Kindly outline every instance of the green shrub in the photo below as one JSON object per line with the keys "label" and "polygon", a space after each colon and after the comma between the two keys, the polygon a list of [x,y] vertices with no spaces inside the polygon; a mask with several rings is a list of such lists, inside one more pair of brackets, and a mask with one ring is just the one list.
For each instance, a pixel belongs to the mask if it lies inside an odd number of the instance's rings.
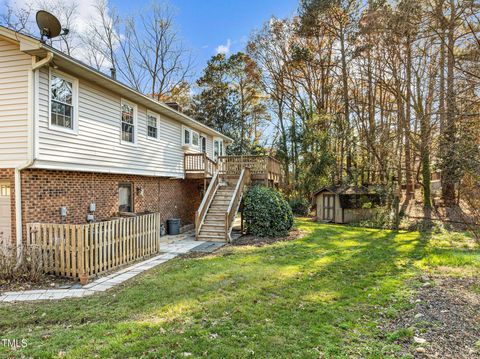
{"label": "green shrub", "polygon": [[301,216],[308,216],[308,215],[310,211],[310,204],[308,200],[304,198],[300,197],[297,197],[290,200],[289,199],[289,204],[292,210],[293,214]]}
{"label": "green shrub", "polygon": [[293,216],[292,211],[288,203],[278,191],[271,188],[260,186],[254,186],[249,189],[244,198],[244,216],[247,233],[262,237],[269,236],[273,237],[286,235],[293,225]]}

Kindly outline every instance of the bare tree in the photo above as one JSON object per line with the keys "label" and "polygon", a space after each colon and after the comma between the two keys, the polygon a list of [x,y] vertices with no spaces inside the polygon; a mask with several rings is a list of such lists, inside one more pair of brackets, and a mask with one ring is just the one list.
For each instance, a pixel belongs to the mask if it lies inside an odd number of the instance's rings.
{"label": "bare tree", "polygon": [[21,33],[32,34],[31,26],[32,26],[31,16],[33,12],[33,8],[32,3],[26,3],[23,7],[12,6],[7,0],[4,3],[5,12],[0,15],[0,25],[7,27]]}
{"label": "bare tree", "polygon": [[159,100],[188,79],[191,71],[192,63],[190,53],[184,46],[174,25],[174,12],[172,8],[167,5],[161,5],[158,3],[152,3],[149,8],[141,13],[136,24],[132,21],[129,29],[132,43],[132,48],[135,53],[136,61],[137,65],[143,69],[147,75],[142,86],[144,91],[148,93],[154,98]]}
{"label": "bare tree", "polygon": [[57,48],[61,51],[69,55],[75,55],[75,50],[80,46],[81,42],[78,32],[76,20],[78,17],[78,11],[79,5],[78,0],[73,0],[68,2],[60,0],[49,1],[41,0],[34,5],[39,9],[53,13],[57,16],[63,28],[65,28],[69,30],[67,34],[63,34],[56,38],[51,39],[46,41],[51,45]]}

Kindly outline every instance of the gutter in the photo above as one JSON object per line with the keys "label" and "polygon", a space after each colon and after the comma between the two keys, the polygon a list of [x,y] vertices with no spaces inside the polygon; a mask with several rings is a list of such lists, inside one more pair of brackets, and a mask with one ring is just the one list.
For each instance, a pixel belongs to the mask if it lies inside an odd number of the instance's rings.
{"label": "gutter", "polygon": [[44,43],[40,43],[40,47],[50,53],[54,54],[59,58],[69,62],[75,66],[77,66],[115,85],[120,87],[136,96],[141,97],[151,103],[151,105],[160,107],[164,114],[174,117],[179,117],[183,118],[182,124],[198,126],[197,130],[201,131],[200,128],[212,134],[213,137],[219,137],[228,143],[234,143],[233,139],[214,129],[194,119],[187,115],[172,108],[165,104],[155,100],[137,91],[117,80],[112,78],[107,75],[72,57]]}
{"label": "gutter", "polygon": [[52,61],[54,56],[52,52],[48,52],[45,58],[35,63],[35,57],[32,57],[32,66],[28,76],[29,87],[28,85],[28,121],[30,125],[29,128],[28,139],[29,157],[27,162],[15,168],[14,177],[15,199],[15,218],[17,259],[17,263],[21,263],[23,259],[23,229],[22,206],[22,199],[21,194],[22,190],[21,177],[21,171],[30,167],[34,164],[35,160],[36,142],[36,119],[38,114],[36,110],[37,102],[37,70],[42,67],[48,65]]}

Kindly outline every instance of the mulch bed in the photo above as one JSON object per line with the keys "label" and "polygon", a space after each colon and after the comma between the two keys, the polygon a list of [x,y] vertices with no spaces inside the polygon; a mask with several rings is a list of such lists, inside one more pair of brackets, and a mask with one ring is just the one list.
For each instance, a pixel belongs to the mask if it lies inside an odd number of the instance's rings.
{"label": "mulch bed", "polygon": [[259,247],[278,242],[291,241],[303,237],[305,234],[298,229],[292,229],[287,236],[281,237],[258,237],[250,235],[245,235],[235,240],[232,244],[234,246],[240,246],[251,245]]}
{"label": "mulch bed", "polygon": [[[231,243],[219,249],[224,248],[230,246],[254,246],[259,247],[264,246],[278,242],[289,241],[304,237],[305,233],[297,229],[292,229],[288,236],[278,237],[258,237],[251,235],[244,235],[236,239]],[[212,253],[190,252],[181,255],[180,257],[185,259],[190,258],[199,258],[207,256],[214,255],[217,253],[222,253],[217,251]]]}
{"label": "mulch bed", "polygon": [[37,281],[33,282],[25,280],[20,279],[14,280],[9,281],[0,279],[0,294],[7,291],[21,291],[39,289],[58,289],[72,286],[79,282],[72,279],[53,276],[54,275],[44,275]]}
{"label": "mulch bed", "polygon": [[410,352],[417,358],[480,358],[480,278],[458,278],[421,276],[422,284],[418,291],[418,296],[414,301],[414,307],[393,321],[387,322],[384,329],[392,331],[410,327],[414,332],[414,341],[402,339],[400,343],[404,348],[406,352]]}

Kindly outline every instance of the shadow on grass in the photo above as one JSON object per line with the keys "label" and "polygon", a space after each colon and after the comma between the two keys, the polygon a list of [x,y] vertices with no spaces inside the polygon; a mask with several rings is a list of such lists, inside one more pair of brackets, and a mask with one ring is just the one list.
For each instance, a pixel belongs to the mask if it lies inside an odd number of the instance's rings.
{"label": "shadow on grass", "polygon": [[270,246],[226,249],[228,253],[199,258],[174,260],[135,279],[124,288],[92,298],[48,303],[0,307],[0,332],[12,336],[29,338],[31,345],[17,353],[35,356],[41,352],[51,356],[63,351],[73,357],[81,355],[106,357],[177,356],[185,352],[216,357],[242,356],[284,356],[289,354],[304,357],[318,357],[319,352],[329,356],[368,355],[384,355],[395,348],[381,341],[384,336],[377,328],[380,312],[387,310],[394,314],[408,303],[404,280],[416,274],[413,264],[423,257],[430,235],[424,234],[316,224],[301,221],[300,225],[310,232],[306,237],[295,241],[278,243]]}

